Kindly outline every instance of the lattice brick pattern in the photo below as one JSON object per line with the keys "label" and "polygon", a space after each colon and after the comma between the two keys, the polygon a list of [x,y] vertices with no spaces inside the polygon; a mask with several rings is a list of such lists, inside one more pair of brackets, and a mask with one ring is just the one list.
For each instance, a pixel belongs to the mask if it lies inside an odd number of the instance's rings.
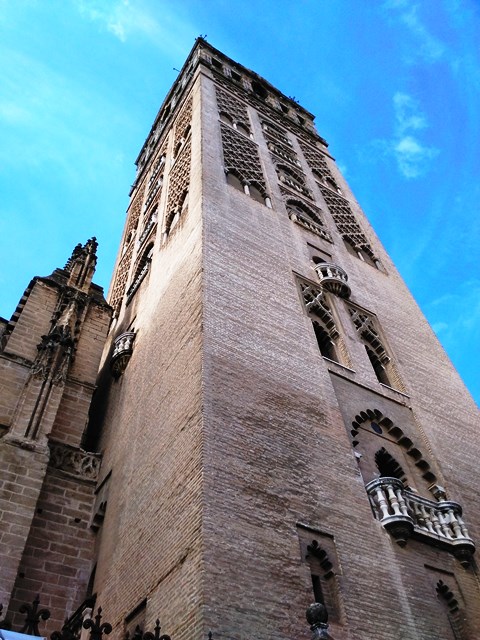
{"label": "lattice brick pattern", "polygon": [[131,241],[133,233],[137,227],[140,214],[142,209],[142,205],[144,192],[143,185],[142,186],[130,207],[129,212],[127,226],[125,234],[125,242],[128,243]]}
{"label": "lattice brick pattern", "polygon": [[373,317],[361,312],[357,309],[349,306],[349,312],[353,322],[357,331],[374,350],[383,364],[387,364],[390,360],[390,357],[388,356],[379,334],[375,327],[374,321]]}
{"label": "lattice brick pattern", "polygon": [[351,360],[343,338],[339,331],[332,311],[326,299],[326,296],[322,289],[311,284],[300,282],[303,299],[307,310],[311,316],[320,318],[324,326],[330,337],[335,343],[342,363],[348,367],[352,366]]}
{"label": "lattice brick pattern", "polygon": [[185,193],[189,189],[190,177],[191,153],[191,142],[188,138],[170,172],[167,206],[167,222],[171,219],[176,212],[180,209],[184,199]]}
{"label": "lattice brick pattern", "polygon": [[245,104],[220,88],[216,86],[216,93],[218,109],[220,113],[225,113],[231,116],[234,121],[244,123],[248,128],[249,126],[248,113]]}
{"label": "lattice brick pattern", "polygon": [[321,177],[329,177],[333,180],[333,176],[329,169],[326,161],[324,155],[317,150],[307,145],[301,140],[299,141],[300,146],[310,168]]}
{"label": "lattice brick pattern", "polygon": [[305,283],[300,283],[303,299],[306,307],[309,312],[319,316],[323,321],[328,332],[331,338],[336,339],[340,336],[331,310],[325,298],[325,295],[321,289]]}
{"label": "lattice brick pattern", "polygon": [[349,306],[348,311],[358,334],[362,337],[363,341],[373,350],[381,363],[387,368],[389,377],[391,381],[391,386],[405,393],[405,388],[398,372],[396,365],[392,360],[387,351],[384,345],[378,329],[376,325],[376,321],[373,316],[354,307]]}
{"label": "lattice brick pattern", "polygon": [[342,196],[338,195],[326,187],[320,186],[320,190],[329,209],[336,226],[345,241],[349,243],[355,250],[364,250],[374,261],[376,258],[372,248],[357,221],[348,203]]}
{"label": "lattice brick pattern", "polygon": [[221,130],[224,158],[224,167],[226,172],[236,174],[240,180],[245,183],[254,185],[266,194],[266,186],[261,166],[258,150],[256,144],[244,136],[228,126],[221,125]]}
{"label": "lattice brick pattern", "polygon": [[279,141],[284,144],[290,147],[293,146],[291,142],[283,128],[269,121],[262,120],[262,127],[264,135],[268,139]]}
{"label": "lattice brick pattern", "polygon": [[134,244],[132,241],[122,257],[116,272],[115,283],[109,301],[115,312],[118,312],[120,307],[126,287],[133,253]]}
{"label": "lattice brick pattern", "polygon": [[179,144],[184,139],[185,139],[191,124],[192,114],[192,99],[191,97],[186,100],[183,106],[176,121],[175,125],[175,129],[174,148],[176,149]]}
{"label": "lattice brick pattern", "polygon": [[291,148],[270,137],[269,135],[264,135],[267,141],[267,145],[270,153],[277,157],[279,160],[287,162],[298,168],[301,167],[298,157],[294,150]]}

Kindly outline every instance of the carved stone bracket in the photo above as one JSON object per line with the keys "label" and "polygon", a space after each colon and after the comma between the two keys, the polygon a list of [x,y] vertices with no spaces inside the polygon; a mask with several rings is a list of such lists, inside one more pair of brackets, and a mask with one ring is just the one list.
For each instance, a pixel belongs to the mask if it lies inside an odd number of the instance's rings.
{"label": "carved stone bracket", "polygon": [[101,455],[94,453],[84,451],[84,450],[59,443],[49,442],[50,452],[50,466],[63,471],[78,478],[94,481],[97,479],[101,461]]}

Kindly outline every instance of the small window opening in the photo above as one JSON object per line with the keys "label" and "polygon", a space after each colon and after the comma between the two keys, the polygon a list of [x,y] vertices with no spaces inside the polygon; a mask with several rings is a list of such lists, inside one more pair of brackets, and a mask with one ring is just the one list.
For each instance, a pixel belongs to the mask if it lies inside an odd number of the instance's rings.
{"label": "small window opening", "polygon": [[322,590],[321,583],[321,579],[319,575],[311,573],[312,584],[314,597],[315,602],[320,603],[325,605],[325,602]]}
{"label": "small window opening", "polygon": [[313,326],[319,349],[322,355],[327,358],[334,361],[339,362],[334,343],[327,332],[318,322],[312,321]]}
{"label": "small window opening", "polygon": [[243,124],[241,123],[237,123],[236,130],[247,136],[250,136],[250,132],[248,128]]}
{"label": "small window opening", "polygon": [[223,66],[221,62],[214,58],[212,58],[212,66],[218,69],[222,70],[223,68]]}
{"label": "small window opening", "polygon": [[282,103],[280,103],[280,105],[282,112],[287,114],[289,111],[289,107],[286,105]]}
{"label": "small window opening", "polygon": [[232,173],[228,173],[227,176],[227,183],[229,184],[238,190],[242,192],[244,192],[244,188],[243,184],[239,178],[234,174]]}
{"label": "small window opening", "polygon": [[165,108],[162,117],[162,121],[166,120],[170,112],[170,104],[168,104]]}
{"label": "small window opening", "polygon": [[229,115],[224,112],[221,112],[220,115],[220,120],[225,123],[231,125],[229,126],[233,126],[233,119]]}
{"label": "small window opening", "polygon": [[231,73],[231,77],[234,81],[239,82],[241,81],[241,76],[239,74],[232,70]]}
{"label": "small window opening", "polygon": [[390,387],[391,383],[389,379],[384,366],[381,362],[376,353],[372,350],[365,344],[365,348],[377,378],[379,382]]}
{"label": "small window opening", "polygon": [[259,97],[265,100],[268,96],[268,92],[262,84],[257,81],[254,80],[252,83],[252,89],[255,94]]}
{"label": "small window opening", "polygon": [[380,477],[393,477],[399,479],[405,484],[406,480],[406,475],[402,467],[388,451],[383,447],[375,453],[375,463],[380,474]]}
{"label": "small window opening", "polygon": [[263,195],[259,190],[258,188],[253,185],[249,185],[250,196],[255,200],[261,204],[265,204],[265,199]]}

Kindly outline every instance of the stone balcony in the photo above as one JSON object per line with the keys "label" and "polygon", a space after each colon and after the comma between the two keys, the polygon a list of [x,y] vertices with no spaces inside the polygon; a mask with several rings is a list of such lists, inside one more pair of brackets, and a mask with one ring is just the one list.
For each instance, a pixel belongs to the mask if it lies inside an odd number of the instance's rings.
{"label": "stone balcony", "polygon": [[345,271],[335,264],[326,262],[316,263],[314,268],[321,283],[323,288],[340,297],[345,298],[350,298],[351,290],[348,284],[348,277]]}
{"label": "stone balcony", "polygon": [[413,537],[436,546],[449,550],[460,562],[465,567],[469,566],[476,546],[469,535],[462,517],[462,508],[457,502],[442,500],[437,502],[420,496],[406,489],[400,479],[389,477],[382,477],[369,482],[366,487],[375,517],[391,534],[400,546],[405,545],[409,537]]}
{"label": "stone balcony", "polygon": [[114,342],[114,347],[110,363],[113,374],[116,378],[123,374],[133,352],[133,344],[136,334],[133,332],[126,332],[119,335]]}

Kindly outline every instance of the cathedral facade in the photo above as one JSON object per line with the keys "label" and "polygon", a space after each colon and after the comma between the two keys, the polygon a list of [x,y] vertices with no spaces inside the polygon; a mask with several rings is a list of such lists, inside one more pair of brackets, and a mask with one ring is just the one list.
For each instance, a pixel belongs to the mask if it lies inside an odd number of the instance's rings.
{"label": "cathedral facade", "polygon": [[480,585],[474,552],[480,533],[480,506],[474,479],[480,448],[476,407],[341,175],[325,140],[316,132],[312,114],[257,75],[199,38],[162,106],[137,159],[137,172],[107,303],[93,281],[96,239],[75,248],[65,268],[31,282],[10,321],[2,324],[2,398],[0,422],[1,601],[4,621],[17,629],[21,605],[38,597],[50,613],[42,636],[77,621],[101,607],[116,639],[153,630],[157,618],[173,640],[208,637],[246,639],[329,637],[339,640],[471,639],[480,628]]}

